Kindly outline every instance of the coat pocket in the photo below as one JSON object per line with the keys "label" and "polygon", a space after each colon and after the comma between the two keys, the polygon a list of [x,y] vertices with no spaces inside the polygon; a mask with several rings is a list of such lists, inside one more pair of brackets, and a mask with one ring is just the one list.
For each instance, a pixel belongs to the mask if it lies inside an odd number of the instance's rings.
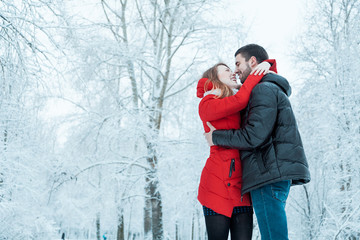
{"label": "coat pocket", "polygon": [[259,169],[261,174],[262,174],[268,171],[266,167],[265,166],[262,155],[262,152],[260,151],[256,151],[255,156],[256,157],[256,161],[258,168]]}

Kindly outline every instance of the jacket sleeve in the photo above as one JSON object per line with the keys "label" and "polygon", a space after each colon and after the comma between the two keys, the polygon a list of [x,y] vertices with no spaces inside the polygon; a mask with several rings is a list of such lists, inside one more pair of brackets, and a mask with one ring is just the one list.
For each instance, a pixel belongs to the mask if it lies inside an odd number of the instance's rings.
{"label": "jacket sleeve", "polygon": [[254,89],[247,119],[243,126],[243,128],[235,130],[217,130],[213,132],[212,137],[213,142],[215,145],[224,146],[241,150],[248,150],[256,148],[262,145],[271,134],[275,124],[277,116],[277,98],[273,90],[265,83],[260,84]]}
{"label": "jacket sleeve", "polygon": [[252,90],[261,79],[264,75],[263,74],[259,75],[255,75],[251,74],[235,95],[223,98],[222,99],[211,96],[203,98],[199,105],[199,114],[202,121],[211,121],[220,119],[240,111],[246,107],[248,103],[250,96]]}

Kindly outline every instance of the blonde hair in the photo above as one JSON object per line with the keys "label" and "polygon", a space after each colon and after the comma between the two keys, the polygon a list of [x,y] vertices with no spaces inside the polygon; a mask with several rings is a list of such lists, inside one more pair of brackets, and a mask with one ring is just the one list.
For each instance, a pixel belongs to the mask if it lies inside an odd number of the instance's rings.
{"label": "blonde hair", "polygon": [[204,87],[205,92],[208,90],[207,87],[211,81],[212,85],[213,83],[213,89],[218,89],[220,90],[220,94],[218,97],[218,98],[222,98],[226,97],[231,96],[234,94],[232,89],[226,85],[222,82],[220,80],[218,77],[218,67],[220,66],[224,66],[228,68],[230,68],[224,63],[218,63],[204,72],[202,78],[206,78],[209,79],[205,82]]}

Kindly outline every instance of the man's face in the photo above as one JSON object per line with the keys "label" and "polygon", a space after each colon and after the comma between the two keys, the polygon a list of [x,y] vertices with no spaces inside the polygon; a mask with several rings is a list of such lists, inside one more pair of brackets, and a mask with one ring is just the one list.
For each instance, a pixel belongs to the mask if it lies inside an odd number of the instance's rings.
{"label": "man's face", "polygon": [[246,61],[244,57],[240,54],[237,54],[235,58],[236,62],[235,63],[236,67],[235,69],[235,73],[238,74],[239,77],[241,81],[241,83],[244,83],[246,79],[250,74],[252,70],[250,65],[249,62],[251,60],[247,61]]}

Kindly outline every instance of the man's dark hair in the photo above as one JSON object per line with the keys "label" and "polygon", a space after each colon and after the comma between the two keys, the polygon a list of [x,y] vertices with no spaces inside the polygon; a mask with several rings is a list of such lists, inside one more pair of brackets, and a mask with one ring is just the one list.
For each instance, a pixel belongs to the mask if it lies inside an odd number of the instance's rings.
{"label": "man's dark hair", "polygon": [[235,58],[238,54],[241,54],[245,59],[247,62],[253,55],[256,59],[258,64],[259,63],[260,63],[267,59],[269,59],[269,57],[265,49],[262,47],[256,44],[248,44],[238,49],[235,54]]}

